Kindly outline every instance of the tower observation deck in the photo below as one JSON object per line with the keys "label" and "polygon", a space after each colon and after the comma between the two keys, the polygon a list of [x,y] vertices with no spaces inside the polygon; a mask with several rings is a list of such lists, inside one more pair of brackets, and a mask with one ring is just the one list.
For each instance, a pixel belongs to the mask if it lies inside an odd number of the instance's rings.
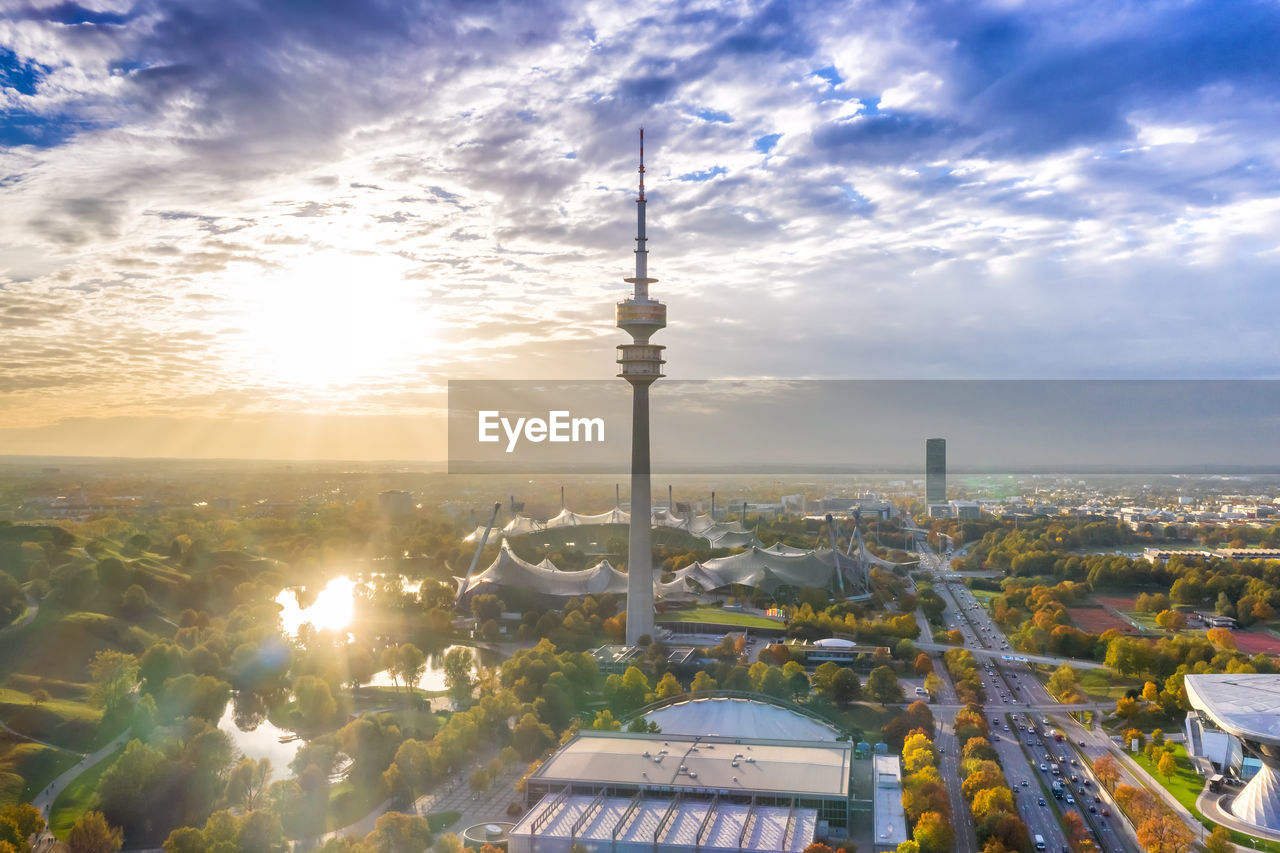
{"label": "tower observation deck", "polygon": [[663,375],[663,346],[650,343],[651,335],[666,327],[666,306],[649,296],[649,285],[658,280],[648,276],[643,149],[644,135],[640,129],[639,193],[637,199],[637,230],[635,254],[635,275],[623,280],[634,285],[633,297],[617,304],[617,325],[632,337],[633,343],[618,345],[621,376],[631,384],[633,392],[631,503],[627,570],[628,578],[626,642],[634,645],[643,636],[654,637],[654,601],[651,533],[651,476],[649,422],[649,386]]}

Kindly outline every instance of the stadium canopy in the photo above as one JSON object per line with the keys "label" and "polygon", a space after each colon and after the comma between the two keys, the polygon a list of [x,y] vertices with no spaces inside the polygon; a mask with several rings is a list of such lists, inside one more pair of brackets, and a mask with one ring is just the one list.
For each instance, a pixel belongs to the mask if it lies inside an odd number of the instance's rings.
{"label": "stadium canopy", "polygon": [[[484,571],[472,578],[466,587],[468,594],[484,590],[485,586],[525,588],[541,594],[559,597],[576,597],[609,593],[624,594],[627,589],[627,576],[610,565],[606,560],[590,568],[579,571],[564,571],[554,568],[547,559],[536,565],[522,559],[512,551],[510,545],[504,540],[498,555]],[[461,588],[463,578],[456,578]]]}

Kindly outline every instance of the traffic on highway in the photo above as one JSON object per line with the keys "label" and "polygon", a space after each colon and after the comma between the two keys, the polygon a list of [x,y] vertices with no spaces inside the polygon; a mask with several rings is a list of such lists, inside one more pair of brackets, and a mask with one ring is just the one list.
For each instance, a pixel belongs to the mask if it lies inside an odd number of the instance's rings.
{"label": "traffic on highway", "polygon": [[1108,794],[1101,789],[1089,766],[1093,758],[1111,748],[1104,733],[1085,730],[1072,717],[1031,710],[1056,703],[1032,671],[1033,660],[1011,651],[1007,638],[964,584],[942,580],[935,583],[935,589],[948,605],[944,613],[947,630],[959,630],[968,649],[1004,652],[979,659],[984,673],[982,684],[992,743],[998,754],[1021,814],[1033,839],[1033,846],[1054,853],[1069,853],[1070,848],[1061,817],[1074,811],[1085,826],[1085,835],[1102,853],[1139,853],[1137,846],[1124,831],[1119,831],[1112,817],[1114,806]]}

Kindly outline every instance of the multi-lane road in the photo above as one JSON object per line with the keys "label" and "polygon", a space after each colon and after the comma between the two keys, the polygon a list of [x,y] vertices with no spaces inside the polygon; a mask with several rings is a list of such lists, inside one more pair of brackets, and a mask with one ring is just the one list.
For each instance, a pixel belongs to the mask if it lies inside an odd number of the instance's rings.
{"label": "multi-lane road", "polygon": [[[934,588],[946,602],[947,628],[961,630],[965,647],[975,654],[984,670],[985,707],[992,740],[1022,816],[1032,836],[1042,836],[1048,853],[1061,853],[1068,845],[1059,815],[1073,811],[1079,814],[1101,853],[1139,853],[1131,839],[1117,828],[1115,819],[1103,813],[1112,811],[1109,799],[1077,752],[1084,752],[1092,758],[1111,749],[1104,733],[1085,730],[1067,716],[1032,673],[1030,656],[1009,653],[1007,639],[966,587],[939,581]],[[1050,791],[1054,780],[1064,779],[1064,799],[1056,800]],[[959,776],[943,774],[959,790]],[[940,704],[956,702],[952,696],[943,695]],[[1055,730],[1063,735],[1061,743],[1052,736]],[[1056,763],[1061,777],[1051,773]],[[1041,709],[1055,708],[1054,714]]]}

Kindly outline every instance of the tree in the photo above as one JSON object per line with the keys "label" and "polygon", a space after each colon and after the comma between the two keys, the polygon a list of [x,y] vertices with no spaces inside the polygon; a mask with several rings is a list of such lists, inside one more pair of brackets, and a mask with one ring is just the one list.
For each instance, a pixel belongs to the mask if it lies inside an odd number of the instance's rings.
{"label": "tree", "polygon": [[962,760],[998,761],[998,757],[995,749],[987,738],[979,737],[973,737],[966,742],[962,750]]}
{"label": "tree", "polygon": [[48,691],[40,686],[31,691],[30,696],[30,701],[31,705],[37,707],[50,701],[51,697]]}
{"label": "tree", "polygon": [[1165,610],[1159,613],[1156,617],[1156,624],[1169,633],[1175,633],[1185,628],[1187,620],[1185,614],[1179,611]]}
{"label": "tree", "polygon": [[655,697],[660,700],[670,698],[681,695],[684,691],[680,683],[676,678],[673,673],[667,671],[659,681],[655,689]]}
{"label": "tree", "polygon": [[1093,761],[1093,770],[1101,785],[1109,791],[1114,791],[1120,778],[1119,765],[1111,754],[1103,754]]}
{"label": "tree", "polygon": [[896,853],[920,853],[920,848],[918,843],[913,840],[905,840],[899,844],[896,850]]}
{"label": "tree", "polygon": [[330,721],[337,711],[337,706],[327,682],[315,676],[303,675],[295,681],[294,689],[297,707],[304,726],[314,729],[322,726]]}
{"label": "tree", "polygon": [[1011,814],[1016,812],[1011,789],[1005,786],[999,786],[978,791],[974,796],[971,808],[975,820],[982,822],[987,818],[1000,813],[1007,813]]}
{"label": "tree", "polygon": [[459,836],[453,833],[445,833],[438,838],[433,847],[434,853],[460,853],[464,848],[463,842]]}
{"label": "tree", "polygon": [[903,771],[908,775],[915,774],[924,768],[936,765],[937,761],[934,745],[927,736],[921,733],[916,733],[908,736],[905,740],[902,752],[903,762]]}
{"label": "tree", "polygon": [[1079,689],[1078,679],[1075,670],[1069,665],[1064,663],[1054,670],[1046,684],[1048,692],[1060,700],[1067,696],[1078,693]]}
{"label": "tree", "polygon": [[1230,630],[1226,628],[1210,628],[1206,633],[1206,639],[1219,649],[1226,651],[1236,651],[1237,645]]}
{"label": "tree", "polygon": [[1067,811],[1063,816],[1063,827],[1069,843],[1073,849],[1079,849],[1081,843],[1087,836],[1087,830],[1080,814],[1075,811]]}
{"label": "tree", "polygon": [[1150,853],[1186,853],[1194,844],[1194,836],[1182,821],[1167,811],[1161,811],[1144,819],[1137,828],[1137,836],[1140,844]]}
{"label": "tree", "polygon": [[244,812],[254,812],[263,801],[272,769],[270,759],[266,758],[256,760],[246,757],[239,762],[228,775],[226,786],[226,798],[229,803],[238,807]]}
{"label": "tree", "polygon": [[275,815],[265,811],[250,811],[239,823],[236,839],[236,849],[242,853],[271,853],[285,849],[283,830],[279,820]]}
{"label": "tree", "polygon": [[695,693],[712,691],[716,689],[717,685],[715,680],[705,671],[699,670],[694,677],[690,687],[690,692]]}
{"label": "tree", "polygon": [[1231,837],[1231,832],[1226,827],[1220,826],[1216,826],[1206,839],[1204,844],[1206,853],[1233,853],[1234,847]]}
{"label": "tree", "polygon": [[512,740],[525,760],[531,760],[542,752],[556,740],[549,726],[541,722],[531,713],[526,713],[512,730]]}
{"label": "tree", "polygon": [[380,816],[376,822],[374,831],[365,837],[365,842],[377,853],[420,853],[431,845],[432,835],[426,818],[418,815],[411,815],[390,811]]}
{"label": "tree", "polygon": [[96,652],[90,666],[90,674],[93,681],[92,696],[95,703],[104,710],[105,715],[110,716],[127,706],[131,692],[136,684],[139,670],[138,661],[133,655],[112,650],[101,650]]}
{"label": "tree", "polygon": [[1171,752],[1165,751],[1157,763],[1157,771],[1168,780],[1177,772],[1177,764],[1176,760]]}
{"label": "tree", "polygon": [[865,691],[868,698],[883,705],[900,701],[904,698],[904,692],[894,671],[885,665],[872,670],[865,686]]}
{"label": "tree", "polygon": [[935,673],[932,672],[925,676],[924,683],[924,688],[929,695],[934,698],[941,696],[944,688],[944,683],[940,677]]}
{"label": "tree", "polygon": [[948,853],[952,848],[954,841],[954,834],[948,821],[939,812],[924,812],[917,821],[913,834],[913,838],[919,846],[921,853]]}
{"label": "tree", "polygon": [[620,731],[622,727],[621,722],[615,719],[611,709],[605,708],[598,712],[593,721],[591,728],[598,731]]}
{"label": "tree", "polygon": [[72,853],[117,853],[122,847],[123,832],[120,828],[111,826],[100,811],[88,811],[75,821],[68,837],[68,846]]}
{"label": "tree", "polygon": [[425,653],[411,643],[398,646],[396,658],[400,674],[410,693],[414,692],[425,671],[427,662]]}
{"label": "tree", "polygon": [[932,660],[928,653],[924,652],[919,652],[916,656],[913,668],[916,675],[922,677],[934,672],[934,665]]}
{"label": "tree", "polygon": [[449,649],[444,656],[443,665],[445,684],[451,696],[458,702],[471,696],[474,686],[473,674],[474,668],[474,662],[472,651],[462,645]]}
{"label": "tree", "polygon": [[17,803],[5,807],[0,813],[0,824],[8,824],[14,828],[17,840],[16,846],[20,849],[27,839],[45,829],[46,823],[39,810],[29,803]]}
{"label": "tree", "polygon": [[1159,693],[1157,685],[1151,681],[1147,681],[1144,685],[1142,692],[1142,697],[1145,701],[1152,702],[1158,701],[1158,693]]}

